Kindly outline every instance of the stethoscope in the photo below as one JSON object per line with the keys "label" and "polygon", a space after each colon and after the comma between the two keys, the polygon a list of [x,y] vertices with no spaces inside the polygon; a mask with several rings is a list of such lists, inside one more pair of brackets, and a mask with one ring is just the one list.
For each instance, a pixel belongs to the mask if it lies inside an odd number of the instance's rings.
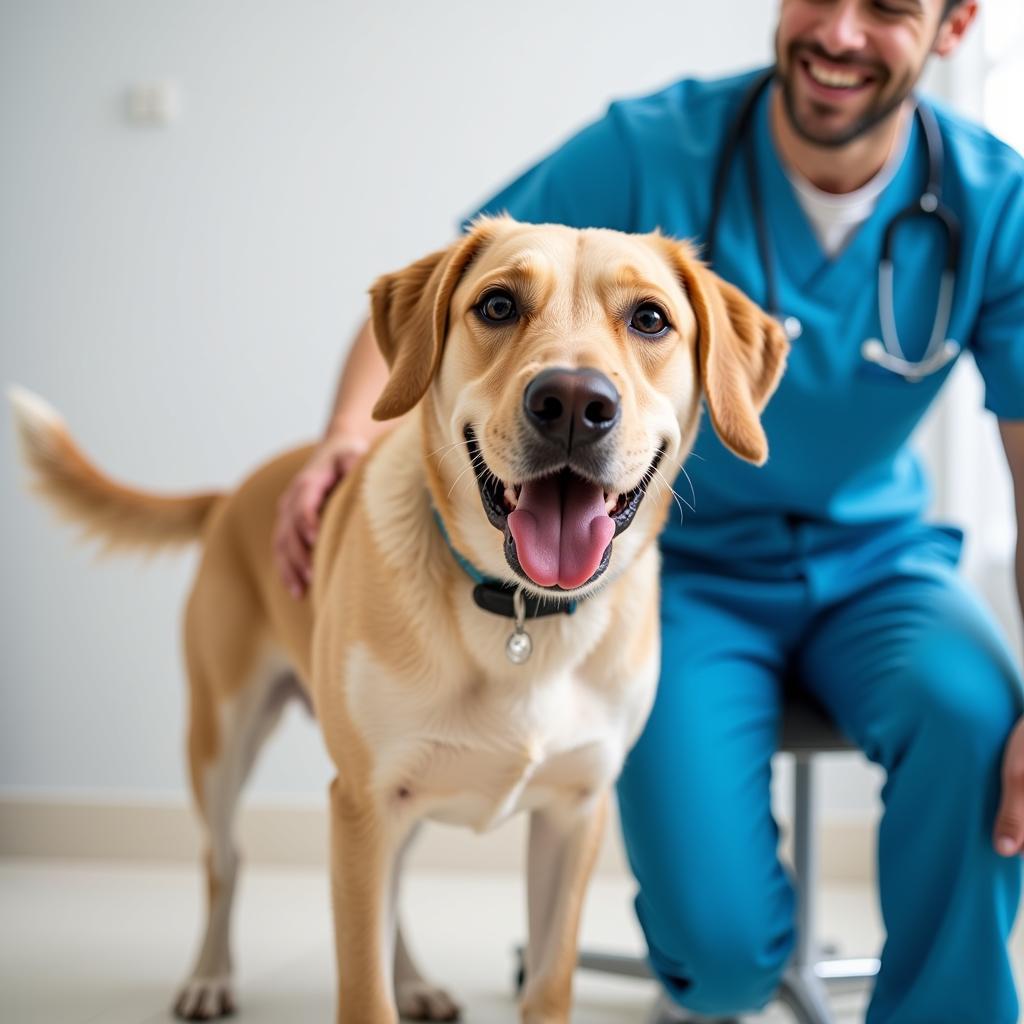
{"label": "stethoscope", "polygon": [[[915,112],[923,130],[928,160],[928,181],[920,198],[895,215],[886,227],[878,271],[880,338],[869,338],[862,343],[861,352],[864,359],[914,382],[937,372],[958,356],[961,349],[959,342],[945,338],[951,316],[956,272],[960,251],[960,223],[952,210],[942,202],[943,141],[935,114],[926,106],[917,102]],[[894,310],[893,238],[896,227],[903,221],[920,216],[936,218],[946,235],[946,258],[928,347],[920,361],[908,361],[899,339]],[[765,276],[766,308],[782,325],[789,339],[794,341],[803,332],[799,318],[781,315],[775,273],[758,176],[752,134],[748,130],[757,101],[774,76],[774,67],[758,78],[748,92],[726,138],[717,166],[706,243],[707,259],[712,263],[719,219],[723,205],[728,172],[742,141],[745,170],[755,222],[758,252]]]}

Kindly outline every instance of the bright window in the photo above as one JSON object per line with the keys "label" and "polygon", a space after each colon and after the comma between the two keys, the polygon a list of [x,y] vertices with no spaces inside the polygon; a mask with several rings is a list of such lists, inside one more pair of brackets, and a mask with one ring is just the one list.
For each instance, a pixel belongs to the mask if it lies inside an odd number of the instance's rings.
{"label": "bright window", "polygon": [[[1015,628],[1018,615],[1011,587],[1011,563],[1016,527],[1010,483],[995,418],[981,411],[984,396],[981,378],[967,360],[962,360],[929,422],[919,435],[919,442],[929,464],[936,486],[935,517],[956,522],[966,528],[965,570],[984,593],[1009,629]],[[1024,0],[985,0],[980,7],[979,25],[973,26],[958,54],[951,61],[932,61],[925,92],[931,92],[964,116],[979,122],[1019,151],[1024,152]]]}
{"label": "bright window", "polygon": [[985,61],[985,77],[983,87],[983,107],[986,126],[994,133],[1024,154],[1024,112],[1021,105],[1024,98],[1024,4],[1019,0],[989,0],[984,6],[983,28]]}

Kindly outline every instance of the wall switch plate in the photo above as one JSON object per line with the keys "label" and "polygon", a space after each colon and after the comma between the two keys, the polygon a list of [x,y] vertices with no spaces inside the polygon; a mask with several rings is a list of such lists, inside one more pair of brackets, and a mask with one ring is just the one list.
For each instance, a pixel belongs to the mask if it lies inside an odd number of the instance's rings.
{"label": "wall switch plate", "polygon": [[134,84],[128,89],[126,100],[126,116],[132,124],[156,127],[167,127],[179,118],[181,113],[181,101],[180,88],[176,82],[169,80],[155,82]]}

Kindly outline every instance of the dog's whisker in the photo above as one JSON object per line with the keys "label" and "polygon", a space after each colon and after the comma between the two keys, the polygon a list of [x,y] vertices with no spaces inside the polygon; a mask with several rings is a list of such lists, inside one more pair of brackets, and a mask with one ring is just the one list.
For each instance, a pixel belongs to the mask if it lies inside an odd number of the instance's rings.
{"label": "dog's whisker", "polygon": [[680,497],[673,491],[671,491],[671,495],[679,511],[680,517],[680,524],[684,523],[684,512]]}
{"label": "dog's whisker", "polygon": [[690,506],[691,510],[695,512],[696,499],[694,486],[691,478],[683,464],[680,463],[679,470],[685,478],[690,488],[693,505]]}
{"label": "dog's whisker", "polygon": [[475,468],[477,464],[475,461],[471,461],[458,475],[452,485],[448,493],[447,497],[450,498],[456,487],[465,474],[471,469]]}
{"label": "dog's whisker", "polygon": [[667,488],[663,480],[656,477],[652,474],[647,486],[655,498],[659,498],[667,489],[671,494],[671,488]]}
{"label": "dog's whisker", "polygon": [[[677,473],[681,473],[685,478],[689,487],[693,504],[686,503],[688,508],[695,513],[696,498],[694,485],[691,477],[685,468],[685,462],[690,457],[694,457],[692,452],[686,456],[678,463],[671,461],[667,465]],[[657,472],[662,475],[659,467]]]}
{"label": "dog's whisker", "polygon": [[435,450],[434,452],[428,453],[428,458],[435,456],[442,451],[446,452],[438,461],[438,470],[443,469],[444,463],[452,452],[460,447],[469,447],[469,442],[465,440],[460,440],[444,445]]}
{"label": "dog's whisker", "polygon": [[655,473],[659,483],[667,489],[678,506],[680,513],[680,523],[684,518],[683,506],[685,505],[691,512],[695,512],[695,508],[683,499],[681,497],[669,483],[659,469],[655,468]]}
{"label": "dog's whisker", "polygon": [[477,453],[470,458],[469,463],[470,467],[477,468],[483,465],[486,469],[486,463],[481,453]]}
{"label": "dog's whisker", "polygon": [[[657,467],[654,472],[664,485],[670,492],[674,496],[692,512],[696,513],[695,505],[688,502],[677,493],[663,473]],[[691,483],[691,493],[693,492],[692,481]],[[694,494],[694,503],[696,499]]]}
{"label": "dog's whisker", "polygon": [[444,444],[433,450],[426,453],[426,457],[429,458],[445,450],[462,445],[468,446],[469,442],[465,440],[456,440],[456,441]]}

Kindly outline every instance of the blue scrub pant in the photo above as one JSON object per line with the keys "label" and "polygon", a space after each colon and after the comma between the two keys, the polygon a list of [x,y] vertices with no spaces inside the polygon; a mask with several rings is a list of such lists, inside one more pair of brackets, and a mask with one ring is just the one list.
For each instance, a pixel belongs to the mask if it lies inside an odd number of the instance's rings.
{"label": "blue scrub pant", "polygon": [[772,998],[794,945],[794,894],[777,856],[778,830],[770,809],[770,763],[778,741],[781,683],[791,678],[814,694],[846,735],[887,772],[878,854],[880,897],[887,938],[866,1024],[1017,1024],[1018,1006],[1005,945],[1020,896],[1020,861],[997,857],[990,842],[999,795],[1002,750],[1021,709],[1021,678],[993,622],[955,572],[960,542],[948,531],[909,522],[842,538],[811,526],[792,526],[794,560],[719,564],[663,549],[663,658],[658,694],[648,726],[627,759],[618,788],[626,850],[639,885],[636,908],[648,945],[651,964],[672,999],[697,1013],[728,1015],[760,1008]]}

